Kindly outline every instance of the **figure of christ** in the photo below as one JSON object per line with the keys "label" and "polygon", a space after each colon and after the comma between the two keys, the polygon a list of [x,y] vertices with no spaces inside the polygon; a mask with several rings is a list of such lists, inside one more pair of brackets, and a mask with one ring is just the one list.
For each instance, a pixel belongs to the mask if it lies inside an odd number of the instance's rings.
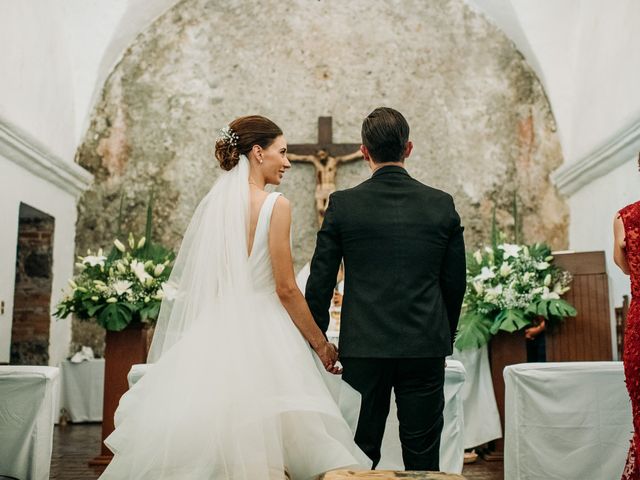
{"label": "figure of christ", "polygon": [[320,149],[316,154],[310,155],[302,155],[290,153],[287,156],[290,161],[312,163],[316,169],[316,205],[318,224],[321,225],[327,208],[330,194],[336,190],[336,181],[337,168],[339,164],[344,163],[363,158],[362,153],[358,151],[347,155],[335,156],[330,155],[327,151]]}

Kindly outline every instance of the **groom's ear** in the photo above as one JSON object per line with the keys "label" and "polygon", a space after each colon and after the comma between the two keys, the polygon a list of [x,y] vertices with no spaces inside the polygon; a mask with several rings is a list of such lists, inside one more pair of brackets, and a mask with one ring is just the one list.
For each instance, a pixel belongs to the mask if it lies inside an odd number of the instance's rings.
{"label": "groom's ear", "polygon": [[408,141],[405,146],[404,157],[404,159],[408,158],[410,155],[412,151],[413,147],[413,145],[411,141]]}
{"label": "groom's ear", "polygon": [[360,152],[361,152],[363,156],[365,161],[369,161],[370,159],[370,154],[367,148],[363,143],[360,147]]}

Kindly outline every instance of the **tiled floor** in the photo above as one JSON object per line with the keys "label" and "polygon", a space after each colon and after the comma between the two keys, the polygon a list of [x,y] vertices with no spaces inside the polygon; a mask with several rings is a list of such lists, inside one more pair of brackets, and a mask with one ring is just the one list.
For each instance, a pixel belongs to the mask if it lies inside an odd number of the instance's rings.
{"label": "tiled floor", "polygon": [[[96,480],[101,472],[88,467],[88,461],[98,455],[100,451],[101,424],[70,424],[65,427],[55,427],[52,460],[50,479],[55,480]],[[493,462],[489,463],[479,460],[477,463],[465,466],[463,474],[467,480],[502,480],[503,475],[502,471],[503,467],[502,462]]]}

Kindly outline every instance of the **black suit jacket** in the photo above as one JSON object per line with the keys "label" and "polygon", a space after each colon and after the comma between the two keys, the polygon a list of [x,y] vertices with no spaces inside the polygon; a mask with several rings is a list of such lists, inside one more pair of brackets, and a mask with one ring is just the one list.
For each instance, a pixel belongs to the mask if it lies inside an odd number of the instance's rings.
{"label": "black suit jacket", "polygon": [[417,357],[439,357],[451,354],[453,337],[456,330],[466,283],[466,269],[463,230],[451,196],[421,183],[411,177],[403,167],[387,166],[376,171],[370,179],[353,188],[332,193],[322,227],[318,233],[305,295],[315,320],[324,333],[329,325],[329,308],[341,259],[345,264],[345,279],[340,332],[340,356],[346,357],[388,358]]}

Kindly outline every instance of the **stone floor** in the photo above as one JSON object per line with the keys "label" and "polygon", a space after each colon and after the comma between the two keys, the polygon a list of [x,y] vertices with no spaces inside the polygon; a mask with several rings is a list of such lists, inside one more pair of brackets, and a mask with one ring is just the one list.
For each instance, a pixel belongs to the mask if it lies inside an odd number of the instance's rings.
{"label": "stone floor", "polygon": [[[100,448],[101,424],[70,424],[65,427],[56,427],[54,434],[52,460],[50,476],[50,480],[96,480],[101,472],[89,467],[87,462],[99,454]],[[465,466],[463,473],[466,480],[503,480],[503,462],[486,462],[479,460],[474,464]]]}

